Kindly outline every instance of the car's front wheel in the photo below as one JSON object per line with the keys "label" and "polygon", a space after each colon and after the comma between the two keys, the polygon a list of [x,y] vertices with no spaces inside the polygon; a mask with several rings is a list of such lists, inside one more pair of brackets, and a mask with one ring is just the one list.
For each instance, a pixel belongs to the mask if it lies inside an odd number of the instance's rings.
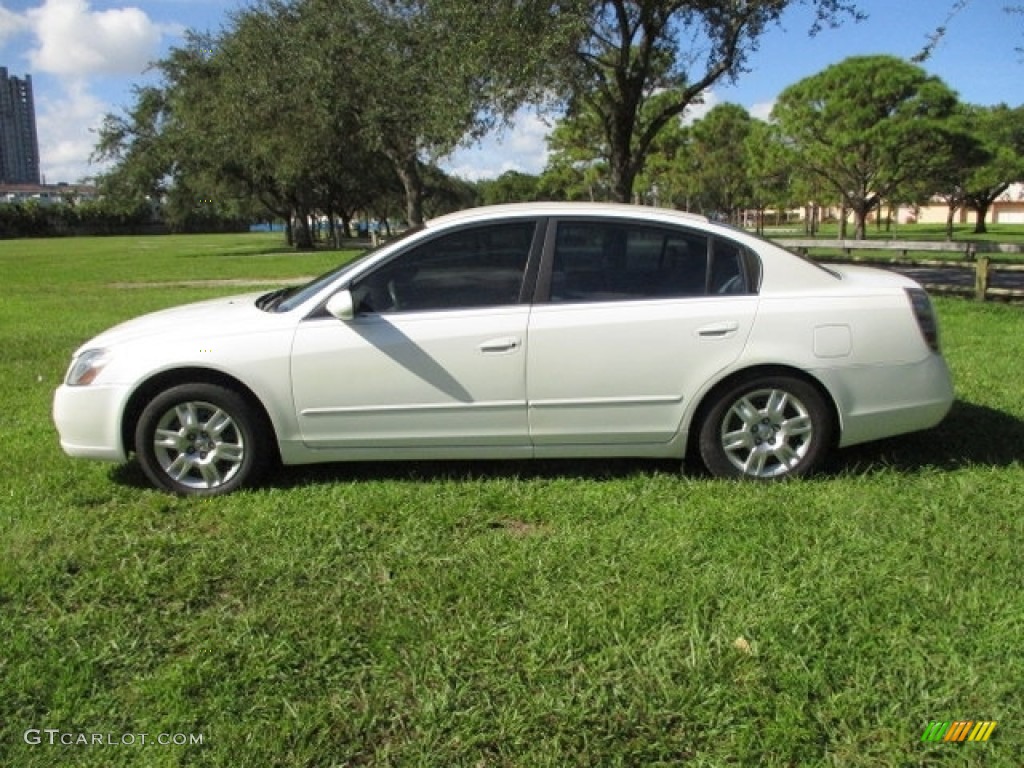
{"label": "car's front wheel", "polygon": [[768,480],[804,475],[819,465],[831,446],[834,430],[831,409],[816,387],[801,379],[785,375],[767,375],[741,381],[726,388],[714,399],[700,427],[699,442],[700,455],[709,472],[716,476]]}
{"label": "car's front wheel", "polygon": [[135,445],[138,460],[147,477],[158,487],[180,495],[216,495],[230,492],[244,485],[252,485],[267,468],[271,455],[271,437],[260,413],[234,391],[214,384],[196,383],[174,386],[156,396],[144,409],[136,426]]}

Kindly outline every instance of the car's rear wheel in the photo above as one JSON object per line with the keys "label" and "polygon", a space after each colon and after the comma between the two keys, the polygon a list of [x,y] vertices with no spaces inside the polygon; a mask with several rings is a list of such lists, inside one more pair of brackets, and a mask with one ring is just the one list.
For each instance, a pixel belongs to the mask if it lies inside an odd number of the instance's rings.
{"label": "car's rear wheel", "polygon": [[783,375],[767,375],[744,380],[727,387],[715,397],[700,427],[699,442],[700,455],[709,472],[716,476],[768,480],[804,475],[818,466],[831,447],[834,429],[831,409],[822,394],[811,384],[799,378]]}
{"label": "car's rear wheel", "polygon": [[271,457],[271,438],[261,414],[236,392],[214,384],[196,383],[175,386],[156,396],[144,409],[136,426],[135,445],[138,460],[147,477],[158,487],[182,495],[218,495],[255,483],[267,468]]}

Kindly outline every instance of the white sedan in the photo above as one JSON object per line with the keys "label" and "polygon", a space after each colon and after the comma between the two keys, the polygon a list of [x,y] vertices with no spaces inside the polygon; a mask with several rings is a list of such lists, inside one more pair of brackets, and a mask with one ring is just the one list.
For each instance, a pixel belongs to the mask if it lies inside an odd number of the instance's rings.
{"label": "white sedan", "polygon": [[747,233],[676,211],[621,205],[540,203],[474,209],[442,217],[302,287],[208,301],[146,315],[106,331],[77,350],[52,408],[64,452],[74,456],[125,462],[133,452],[154,485],[179,494],[212,495],[255,483],[270,465],[354,460],[698,456],[713,475],[767,480],[806,474],[832,449],[931,427],[944,418],[954,398],[949,371],[940,351],[936,322],[927,294],[909,278],[869,268],[825,268]]}

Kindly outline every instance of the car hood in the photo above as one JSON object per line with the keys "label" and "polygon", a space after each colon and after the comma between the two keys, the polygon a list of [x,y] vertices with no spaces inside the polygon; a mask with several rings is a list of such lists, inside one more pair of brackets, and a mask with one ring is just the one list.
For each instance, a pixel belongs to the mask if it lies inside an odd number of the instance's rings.
{"label": "car hood", "polygon": [[272,317],[255,306],[255,300],[266,292],[256,292],[246,294],[203,301],[162,310],[141,316],[112,327],[92,339],[80,348],[78,353],[88,348],[111,347],[158,337],[189,338],[200,335],[213,336],[227,335],[245,329],[251,331],[255,324]]}

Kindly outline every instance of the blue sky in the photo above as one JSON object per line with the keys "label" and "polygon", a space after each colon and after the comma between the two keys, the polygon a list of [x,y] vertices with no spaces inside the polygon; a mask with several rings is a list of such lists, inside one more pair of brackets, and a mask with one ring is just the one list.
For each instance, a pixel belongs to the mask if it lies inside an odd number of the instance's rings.
{"label": "blue sky", "polygon": [[[0,63],[16,76],[32,73],[43,171],[48,182],[77,180],[101,170],[87,162],[102,115],[131,103],[131,85],[146,81],[145,66],[181,40],[185,29],[218,31],[231,11],[247,5],[241,0],[0,0]],[[928,35],[945,22],[956,0],[859,0],[869,20],[822,31],[814,38],[807,36],[812,19],[805,8],[795,8],[787,14],[781,27],[770,31],[749,61],[750,72],[733,85],[719,84],[706,97],[703,110],[723,101],[741,104],[757,116],[766,116],[779,92],[787,86],[849,56],[883,53],[909,58],[922,49]],[[951,20],[947,33],[924,67],[956,90],[963,101],[976,104],[1024,104],[1024,45],[1024,14],[1008,14],[1002,9],[1016,0],[968,0],[967,6]],[[529,109],[518,114],[513,126],[445,159],[444,168],[468,179],[494,177],[507,170],[539,173],[546,159],[545,136],[549,125]]]}

